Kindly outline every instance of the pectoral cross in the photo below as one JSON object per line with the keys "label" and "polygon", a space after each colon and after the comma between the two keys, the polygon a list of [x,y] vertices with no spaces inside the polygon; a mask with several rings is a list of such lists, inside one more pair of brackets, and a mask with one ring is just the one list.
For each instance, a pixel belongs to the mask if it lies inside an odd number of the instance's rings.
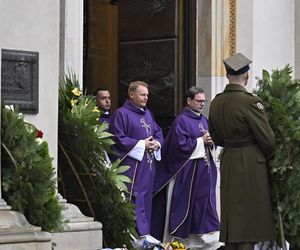
{"label": "pectoral cross", "polygon": [[140,120],[140,122],[143,128],[144,127],[145,128],[147,135],[147,137],[150,137],[152,135],[151,130],[151,125],[146,123],[145,119],[144,118],[143,116]]}
{"label": "pectoral cross", "polygon": [[[151,125],[146,123],[145,119],[144,118],[143,116],[140,120],[141,125],[145,128],[147,135],[147,137],[150,137],[152,134]],[[146,152],[147,161],[150,165],[150,169],[152,169],[152,165],[154,157],[154,153],[153,152],[149,152],[147,149]]]}

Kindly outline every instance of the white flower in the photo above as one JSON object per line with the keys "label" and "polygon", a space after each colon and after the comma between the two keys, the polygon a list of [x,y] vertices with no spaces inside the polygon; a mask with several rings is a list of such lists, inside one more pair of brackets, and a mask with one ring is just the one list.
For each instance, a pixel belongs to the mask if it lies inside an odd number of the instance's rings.
{"label": "white flower", "polygon": [[44,141],[40,138],[37,138],[35,139],[38,145],[41,145],[43,142]]}
{"label": "white flower", "polygon": [[14,106],[12,105],[5,105],[5,107],[6,109],[14,111]]}

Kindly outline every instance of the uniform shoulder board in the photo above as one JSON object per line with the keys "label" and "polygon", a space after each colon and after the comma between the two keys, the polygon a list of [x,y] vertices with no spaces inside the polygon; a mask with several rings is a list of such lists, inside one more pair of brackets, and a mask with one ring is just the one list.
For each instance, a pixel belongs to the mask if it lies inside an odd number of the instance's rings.
{"label": "uniform shoulder board", "polygon": [[245,92],[245,94],[247,94],[253,97],[257,97],[257,94],[256,94],[249,92]]}

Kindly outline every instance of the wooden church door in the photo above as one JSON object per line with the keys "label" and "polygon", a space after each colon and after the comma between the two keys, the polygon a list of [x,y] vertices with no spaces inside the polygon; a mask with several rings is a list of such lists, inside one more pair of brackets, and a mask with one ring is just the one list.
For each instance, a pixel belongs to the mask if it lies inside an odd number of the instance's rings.
{"label": "wooden church door", "polygon": [[192,27],[188,23],[192,13],[197,11],[190,8],[193,1],[171,0],[119,0],[119,63],[119,79],[118,83],[119,103],[122,103],[126,99],[128,84],[132,81],[137,80],[146,81],[149,85],[149,100],[147,105],[154,114],[156,119],[165,132],[171,124],[176,115],[180,112],[183,104],[184,93],[191,80],[186,72],[196,65],[186,67],[190,62],[187,57],[190,53],[187,48],[188,42],[186,38]]}
{"label": "wooden church door", "polygon": [[111,5],[108,0],[85,0],[85,38],[84,73],[85,85],[89,93],[101,86],[108,87],[112,95],[113,109],[121,106],[127,97],[127,89],[130,82],[136,80],[146,81],[149,85],[149,97],[148,106],[154,114],[157,121],[166,133],[176,115],[181,111],[184,104],[184,92],[189,86],[196,84],[196,51],[195,47],[196,37],[196,0],[118,0],[116,5]]}

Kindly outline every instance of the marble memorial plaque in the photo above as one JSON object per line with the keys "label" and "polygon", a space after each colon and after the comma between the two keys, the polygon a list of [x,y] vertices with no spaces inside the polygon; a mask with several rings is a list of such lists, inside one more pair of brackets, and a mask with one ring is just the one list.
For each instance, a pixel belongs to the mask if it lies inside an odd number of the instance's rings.
{"label": "marble memorial plaque", "polygon": [[2,49],[2,53],[1,78],[1,97],[4,103],[4,104],[18,106],[21,113],[29,113],[34,114],[38,113],[38,66],[39,56],[38,52],[23,51],[19,50],[14,50]]}

